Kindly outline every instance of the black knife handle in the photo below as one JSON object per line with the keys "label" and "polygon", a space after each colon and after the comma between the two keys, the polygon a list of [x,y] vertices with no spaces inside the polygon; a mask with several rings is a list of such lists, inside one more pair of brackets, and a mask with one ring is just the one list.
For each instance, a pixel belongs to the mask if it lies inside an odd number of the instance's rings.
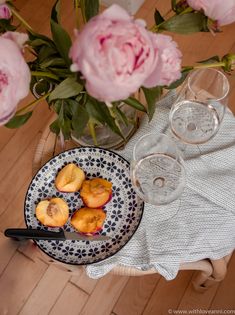
{"label": "black knife handle", "polygon": [[65,240],[65,236],[63,231],[61,228],[59,232],[54,232],[42,230],[29,229],[19,228],[8,228],[10,229],[6,229],[4,233],[6,237],[10,237],[15,239],[18,240],[30,239],[41,240],[51,240],[52,238],[56,240]]}

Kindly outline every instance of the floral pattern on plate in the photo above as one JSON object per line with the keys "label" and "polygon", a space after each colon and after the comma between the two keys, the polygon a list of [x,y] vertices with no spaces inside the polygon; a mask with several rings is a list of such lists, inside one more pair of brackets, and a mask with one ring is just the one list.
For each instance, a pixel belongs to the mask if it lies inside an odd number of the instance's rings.
{"label": "floral pattern on plate", "polygon": [[[65,263],[81,265],[89,264],[101,261],[117,253],[130,239],[137,229],[141,220],[143,212],[144,204],[136,194],[132,186],[130,176],[130,167],[129,163],[119,155],[111,151],[105,149],[89,147],[82,147],[66,151],[56,156],[49,161],[40,169],[31,182],[26,195],[25,202],[25,220],[28,228],[32,228],[57,231],[58,229],[43,226],[36,218],[35,213],[35,208],[39,201],[53,197],[59,197],[64,199],[68,204],[70,211],[70,216],[78,209],[84,206],[79,193],[64,193],[57,191],[54,184],[57,173],[66,165],[70,163],[74,163],[84,170],[87,179],[91,179],[97,177],[101,177],[113,183],[112,199],[103,208],[107,216],[102,230],[99,234],[111,236],[109,240],[93,242],[69,240],[63,241],[49,240],[47,241],[43,240],[35,241],[39,248],[54,259],[58,260]],[[63,226],[64,230],[71,232],[75,231],[69,221]]]}

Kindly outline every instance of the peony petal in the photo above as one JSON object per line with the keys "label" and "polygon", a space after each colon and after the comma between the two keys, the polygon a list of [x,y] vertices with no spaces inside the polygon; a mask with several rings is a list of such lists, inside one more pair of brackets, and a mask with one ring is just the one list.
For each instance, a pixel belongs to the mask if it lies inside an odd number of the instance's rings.
{"label": "peony petal", "polygon": [[97,17],[99,18],[103,18],[108,19],[114,21],[120,20],[118,21],[124,20],[128,21],[132,20],[132,18],[125,9],[120,6],[116,4],[113,4]]}
{"label": "peony petal", "polygon": [[1,124],[5,123],[13,116],[17,106],[18,102],[26,96],[29,92],[29,87],[31,76],[29,68],[23,57],[21,52],[19,48],[15,42],[10,39],[0,36],[0,74],[2,78],[1,86],[0,91],[0,118]]}
{"label": "peony petal", "polygon": [[26,41],[28,41],[29,38],[27,34],[26,33],[12,32],[9,31],[5,33],[2,36],[2,38],[5,38],[11,40],[16,43],[21,50],[22,50],[24,45]]}
{"label": "peony petal", "polygon": [[226,25],[235,22],[235,0],[228,0],[224,1],[220,0],[187,0],[188,4],[194,9],[200,11],[198,10],[203,10],[204,14],[210,18],[216,21],[217,21],[219,26]]}

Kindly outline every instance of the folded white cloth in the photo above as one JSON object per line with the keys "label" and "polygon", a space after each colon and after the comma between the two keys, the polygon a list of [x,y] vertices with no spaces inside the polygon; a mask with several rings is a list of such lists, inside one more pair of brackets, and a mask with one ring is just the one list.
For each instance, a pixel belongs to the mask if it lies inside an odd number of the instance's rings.
{"label": "folded white cloth", "polygon": [[[183,147],[187,177],[186,187],[180,199],[164,206],[155,206],[145,203],[144,214],[138,230],[127,244],[115,255],[105,260],[86,267],[87,275],[92,278],[99,278],[108,273],[114,266],[121,265],[146,270],[153,267],[168,280],[174,279],[179,269],[180,263],[196,261],[205,258],[218,259],[232,252],[235,247],[235,118],[230,110],[226,109],[225,117],[216,136],[205,144],[201,145],[188,145],[184,146],[178,141],[179,146]],[[142,121],[140,128],[129,141],[125,149],[117,152],[130,162],[134,145],[141,136],[147,133],[164,133],[170,136],[168,116],[173,94],[163,99],[157,106],[155,115],[149,124],[147,116]]]}

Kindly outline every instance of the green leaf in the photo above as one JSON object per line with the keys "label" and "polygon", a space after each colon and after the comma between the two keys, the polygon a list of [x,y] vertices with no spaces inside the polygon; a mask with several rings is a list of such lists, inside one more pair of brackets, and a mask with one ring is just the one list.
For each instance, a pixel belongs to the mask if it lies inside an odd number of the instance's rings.
{"label": "green leaf", "polygon": [[71,130],[71,121],[65,114],[64,106],[65,106],[64,102],[62,102],[58,118],[58,121],[60,129],[62,132],[65,139],[66,140],[70,138]]}
{"label": "green leaf", "polygon": [[90,97],[87,99],[86,108],[86,109],[90,117],[91,117],[97,121],[105,125],[107,124],[111,130],[119,135],[123,138],[123,136],[115,122],[115,120],[111,115],[105,103],[100,102]]}
{"label": "green leaf", "polygon": [[26,114],[15,116],[6,124],[4,125],[8,128],[12,128],[11,129],[17,128],[25,124],[32,115],[32,111],[28,112]]}
{"label": "green leaf", "polygon": [[149,117],[149,121],[151,120],[153,116],[155,111],[156,103],[160,98],[160,97],[162,94],[162,87],[158,86],[153,88],[149,88],[141,87],[142,91],[143,90],[146,100],[148,107],[147,112]]}
{"label": "green leaf", "polygon": [[41,34],[34,32],[28,32],[29,40],[31,41],[39,39],[43,39],[41,40],[45,41],[52,46],[54,46],[54,44],[52,40],[48,37],[42,34]]}
{"label": "green leaf", "polygon": [[215,55],[215,56],[209,58],[205,60],[199,61],[197,63],[207,64],[208,63],[215,63],[220,62],[220,60],[219,56]]}
{"label": "green leaf", "polygon": [[60,2],[61,1],[57,0],[54,5],[51,12],[51,19],[55,22],[59,24],[60,24]]}
{"label": "green leaf", "polygon": [[156,9],[155,8],[154,18],[156,25],[158,25],[162,23],[163,21],[164,23],[164,19],[161,15],[160,12]]}
{"label": "green leaf", "polygon": [[3,33],[7,31],[14,31],[18,28],[13,25],[11,25],[11,19],[7,20],[9,19],[0,19],[0,33]]}
{"label": "green leaf", "polygon": [[35,39],[31,41],[30,42],[30,46],[35,47],[44,46],[42,45],[51,46],[51,43],[45,40],[38,38],[36,39]]}
{"label": "green leaf", "polygon": [[56,68],[53,66],[49,67],[48,66],[48,70],[49,70],[54,74],[60,77],[66,77],[64,78],[70,77],[74,77],[74,74],[70,72],[70,70],[63,68]]}
{"label": "green leaf", "polygon": [[167,89],[174,89],[181,85],[184,81],[189,73],[193,68],[194,67],[188,67],[184,69],[181,72],[181,78],[174,82],[169,86],[164,87]]}
{"label": "green leaf", "polygon": [[132,107],[138,110],[143,112],[147,112],[146,108],[136,99],[132,97],[128,97],[130,98],[123,100],[123,102]]}
{"label": "green leaf", "polygon": [[99,11],[99,0],[80,0],[80,5],[84,18],[85,16],[86,21],[88,21],[93,17],[97,15]]}
{"label": "green leaf", "polygon": [[118,120],[122,122],[127,126],[128,126],[129,122],[129,121],[124,112],[117,106],[113,108],[113,109]]}
{"label": "green leaf", "polygon": [[78,83],[74,77],[70,77],[72,78],[67,78],[58,85],[56,87],[52,92],[49,97],[49,103],[54,100],[57,99],[64,99],[72,97],[77,95],[82,91],[83,87],[83,86]]}
{"label": "green leaf", "polygon": [[57,135],[59,135],[60,131],[60,127],[59,120],[58,118],[50,124],[50,130]]}
{"label": "green leaf", "polygon": [[64,137],[65,141],[66,140],[70,139],[71,135],[71,133],[72,125],[71,120],[66,117],[65,117],[63,122],[64,123],[60,125],[62,133],[63,133]]}
{"label": "green leaf", "polygon": [[38,52],[38,61],[40,65],[43,61],[44,61],[49,58],[51,58],[51,59],[58,55],[58,53],[56,49],[50,46],[47,46],[45,45],[41,47]]}
{"label": "green leaf", "polygon": [[198,13],[188,13],[180,15],[176,15],[172,17],[168,20],[163,23],[160,27],[160,29],[167,30],[167,31],[179,33],[184,34],[189,34],[202,31],[205,31],[205,24],[207,20],[207,17],[200,12],[196,12]]}
{"label": "green leaf", "polygon": [[67,32],[57,23],[55,21],[51,20],[51,30],[53,39],[57,49],[61,56],[65,61],[68,66],[70,66],[71,62],[70,58],[69,57],[69,51],[72,44],[71,39]]}
{"label": "green leaf", "polygon": [[55,112],[59,115],[61,108],[62,104],[62,101],[63,100],[60,99],[56,100],[53,104],[53,108]]}
{"label": "green leaf", "polygon": [[65,66],[65,63],[63,59],[61,58],[51,58],[51,57],[43,61],[40,65],[41,68],[48,68],[50,66]]}
{"label": "green leaf", "polygon": [[176,8],[177,8],[176,4],[177,0],[171,0],[171,7],[174,12],[176,12]]}
{"label": "green leaf", "polygon": [[89,115],[84,107],[79,104],[76,101],[77,105],[72,118],[72,126],[76,137],[79,138],[82,134],[87,124],[89,119]]}

